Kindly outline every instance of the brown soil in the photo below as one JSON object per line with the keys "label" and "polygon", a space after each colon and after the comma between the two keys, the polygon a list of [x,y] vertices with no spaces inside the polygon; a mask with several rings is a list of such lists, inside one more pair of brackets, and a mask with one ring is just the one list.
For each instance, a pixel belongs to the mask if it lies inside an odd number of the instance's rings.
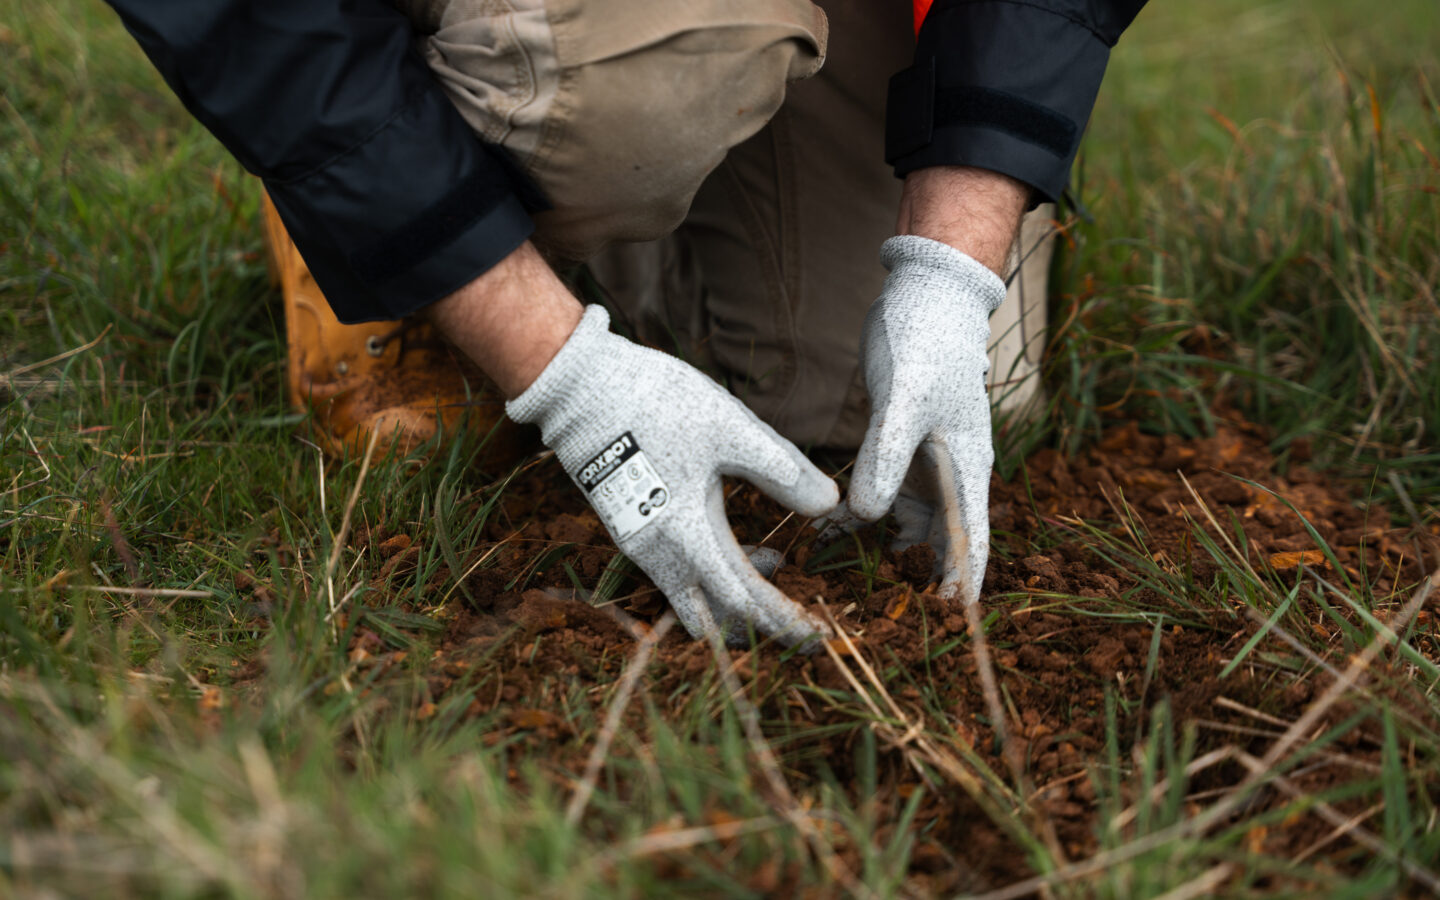
{"label": "brown soil", "polygon": [[[1291,447],[1289,472],[1279,475],[1257,427],[1231,424],[1209,439],[1189,441],[1117,427],[1080,458],[1068,460],[1050,449],[1035,454],[1014,480],[991,487],[995,542],[984,591],[986,608],[997,615],[988,638],[1014,717],[1010,725],[1040,808],[1070,860],[1094,854],[1101,817],[1091,776],[1105,760],[1106,692],[1117,701],[1122,762],[1148,733],[1154,706],[1167,701],[1177,721],[1199,726],[1199,752],[1230,744],[1259,756],[1283,728],[1262,719],[1293,721],[1329,678],[1285,668],[1296,653],[1270,637],[1223,681],[1219,673],[1257,629],[1190,523],[1207,519],[1180,477],[1187,479],[1215,519],[1258,572],[1280,584],[1295,584],[1303,564],[1336,584],[1346,576],[1388,598],[1424,576],[1416,559],[1417,544],[1436,560],[1440,539],[1393,530],[1385,510],[1360,505],[1341,487],[1303,466],[1305,447]],[[622,619],[654,622],[665,603],[640,575],[625,575],[611,610],[584,603],[575,582],[592,589],[616,555],[602,527],[554,465],[545,463],[512,484],[473,559],[488,552],[494,561],[467,580],[473,603],[450,601],[441,644],[427,670],[431,704],[467,691],[470,715],[495,714],[502,726],[491,735],[516,758],[544,759],[561,782],[581,771],[595,736],[575,734],[565,713],[579,695],[602,711],[636,643]],[[993,740],[962,611],[927,588],[934,557],[926,547],[883,553],[869,577],[857,565],[811,575],[806,564],[854,557],[854,545],[822,557],[807,526],[784,511],[749,486],[736,485],[728,504],[740,540],[785,550],[789,563],[774,579],[787,595],[808,606],[823,600],[882,671],[895,698],[915,721],[944,721],[998,773],[1007,771]],[[922,837],[911,859],[912,886],[928,894],[1001,886],[1030,874],[1024,854],[957,788],[928,793],[915,822]],[[850,689],[827,655],[784,658],[777,648],[736,655],[742,680],[755,685],[765,718],[854,725],[854,713],[817,702],[811,688]],[[657,699],[690,689],[714,671],[711,650],[675,629],[659,646],[643,687]],[[840,779],[851,778],[858,727],[785,751],[791,783],[802,796],[814,782],[821,758]],[[1250,850],[1288,854],[1312,845],[1332,829],[1315,815],[1296,815],[1247,835]],[[880,790],[870,800],[892,817],[919,783],[900,752],[883,752]],[[357,538],[387,560],[386,573],[415,564],[410,537],[377,531]],[[1341,660],[1348,646],[1323,614],[1301,599],[1287,624],[1322,629]],[[1132,559],[1141,555],[1207,594],[1177,599]],[[1224,762],[1201,772],[1189,785],[1192,793],[1233,785],[1244,771]],[[1376,726],[1355,730],[1344,749],[1357,766],[1377,758]],[[1355,777],[1352,763],[1312,767],[1299,782],[1316,789]],[[1322,854],[1341,867],[1364,863],[1354,846],[1340,839]],[[1288,501],[1334,550],[1343,574],[1333,570]],[[380,664],[387,657],[378,637],[362,628],[358,646]],[[643,732],[642,703],[633,703],[626,724]],[[884,545],[875,529],[860,538],[868,550]],[[1437,650],[1427,612],[1421,626],[1430,632],[1427,656]],[[1351,710],[1341,706],[1328,717],[1332,725]],[[1285,798],[1266,794],[1258,802],[1278,806]],[[786,874],[767,871],[779,891]],[[1129,520],[1143,547],[1118,523]],[[1231,476],[1259,481],[1268,492]]]}

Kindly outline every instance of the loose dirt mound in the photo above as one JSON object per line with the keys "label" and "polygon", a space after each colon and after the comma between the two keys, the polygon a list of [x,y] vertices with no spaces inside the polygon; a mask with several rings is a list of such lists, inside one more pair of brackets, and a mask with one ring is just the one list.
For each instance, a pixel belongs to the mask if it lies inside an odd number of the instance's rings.
{"label": "loose dirt mound", "polygon": [[[1105,756],[1107,692],[1112,697],[1124,760],[1161,700],[1184,722],[1200,723],[1200,750],[1230,743],[1257,755],[1309,702],[1317,681],[1255,652],[1223,680],[1218,676],[1257,628],[1211,551],[1197,542],[1195,521],[1226,554],[1234,550],[1263,578],[1294,584],[1305,565],[1327,580],[1369,583],[1382,598],[1418,582],[1417,541],[1433,555],[1440,540],[1395,531],[1383,509],[1363,506],[1301,464],[1304,447],[1291,448],[1289,472],[1279,475],[1257,429],[1241,424],[1201,441],[1143,435],[1134,427],[1113,430],[1092,450],[1071,461],[1048,449],[1037,453],[1013,481],[992,485],[994,547],[983,596],[992,620],[988,633],[1024,767],[1061,848],[1073,860],[1096,852],[1099,815],[1091,773]],[[469,578],[470,602],[452,610],[428,676],[432,702],[466,690],[472,715],[497,712],[513,754],[547,758],[557,772],[579,773],[593,736],[577,737],[562,712],[578,693],[600,708],[635,647],[632,629],[654,621],[665,605],[648,582],[606,573],[616,556],[598,521],[553,465],[538,466],[507,490],[503,513],[488,525],[490,544],[475,549],[495,561]],[[786,551],[789,563],[774,580],[789,597],[814,607],[821,599],[885,676],[889,690],[913,720],[952,730],[998,773],[1007,771],[994,743],[962,610],[927,586],[934,559],[927,547],[889,553],[873,530],[837,549],[817,550],[813,531],[747,486],[737,486],[728,503],[740,540]],[[912,857],[914,884],[939,892],[1003,885],[1029,873],[1024,855],[958,788],[930,793],[914,823],[922,839]],[[851,690],[829,656],[787,657],[774,647],[736,655],[738,670],[767,718],[854,725],[854,711],[817,701],[824,689]],[[655,698],[695,688],[714,672],[711,650],[675,630],[658,647],[645,684]],[[853,776],[855,728],[789,751],[784,760],[801,792],[821,759],[841,779]],[[1251,850],[1298,851],[1331,828],[1312,816],[1299,816],[1254,834]],[[1312,767],[1301,783],[1320,786],[1344,780],[1379,751],[1363,727],[1347,745],[1352,761]],[[917,786],[916,774],[894,753],[875,801],[893,812]],[[399,567],[413,550],[406,537],[373,533],[360,539]],[[1244,772],[1226,762],[1198,774],[1191,790],[1234,784]],[[619,582],[604,609],[584,601],[598,581]],[[1333,550],[1334,560],[1320,551],[1300,515]],[[645,728],[638,704],[632,704],[628,725]],[[833,566],[872,553],[870,566]],[[1300,658],[1269,638],[1261,645]]]}

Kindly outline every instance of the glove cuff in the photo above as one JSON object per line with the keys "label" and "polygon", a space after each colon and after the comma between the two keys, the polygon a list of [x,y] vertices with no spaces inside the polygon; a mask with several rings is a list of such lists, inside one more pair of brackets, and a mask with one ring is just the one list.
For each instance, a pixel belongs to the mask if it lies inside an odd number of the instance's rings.
{"label": "glove cuff", "polygon": [[887,239],[881,247],[881,262],[893,277],[919,277],[932,284],[944,283],[952,296],[975,298],[987,316],[999,307],[1006,296],[1005,282],[991,270],[968,255],[945,243],[916,235],[901,235]]}
{"label": "glove cuff", "polygon": [[609,313],[602,305],[592,304],[587,306],[582,318],[570,336],[539,376],[522,394],[506,403],[506,413],[514,420],[521,423],[539,423],[555,406],[558,401],[573,394],[571,384],[576,377],[591,368],[589,360],[602,337],[608,334]]}

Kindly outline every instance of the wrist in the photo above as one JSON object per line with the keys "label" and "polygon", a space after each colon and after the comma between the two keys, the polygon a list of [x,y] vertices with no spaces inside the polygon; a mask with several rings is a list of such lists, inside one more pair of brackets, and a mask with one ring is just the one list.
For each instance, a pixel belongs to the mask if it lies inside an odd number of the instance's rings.
{"label": "wrist", "polygon": [[442,334],[475,362],[493,380],[507,398],[515,398],[531,386],[563,346],[580,321],[583,308],[528,241],[495,266],[454,293],[427,308],[426,313]]}
{"label": "wrist", "polygon": [[1023,183],[1001,173],[983,169],[955,166],[937,166],[914,171],[906,176],[897,223],[896,235],[916,235],[945,243],[974,259],[1001,277],[1005,276],[1021,219],[1029,203],[1031,189]]}

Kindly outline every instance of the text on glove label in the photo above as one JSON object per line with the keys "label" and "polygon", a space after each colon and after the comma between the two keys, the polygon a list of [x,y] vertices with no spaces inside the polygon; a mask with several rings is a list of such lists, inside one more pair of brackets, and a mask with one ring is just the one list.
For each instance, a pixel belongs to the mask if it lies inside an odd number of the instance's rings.
{"label": "text on glove label", "polygon": [[576,476],[577,480],[587,492],[592,492],[619,467],[640,451],[631,433],[627,431],[613,441],[603,450],[588,461]]}
{"label": "text on glove label", "polygon": [[587,492],[595,510],[617,541],[626,539],[657,518],[669,502],[670,496],[667,488],[630,432],[626,432],[590,460],[576,475],[576,479]]}

